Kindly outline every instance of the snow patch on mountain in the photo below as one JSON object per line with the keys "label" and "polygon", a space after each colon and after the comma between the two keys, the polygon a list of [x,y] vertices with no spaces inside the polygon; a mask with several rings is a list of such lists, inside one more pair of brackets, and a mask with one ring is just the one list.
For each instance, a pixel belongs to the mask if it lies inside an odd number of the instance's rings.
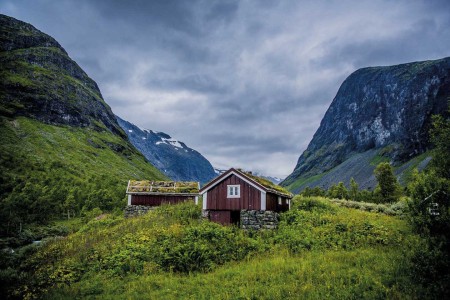
{"label": "snow patch on mountain", "polygon": [[139,127],[118,117],[117,116],[118,123],[127,134],[132,144],[157,168],[170,178],[179,181],[197,181],[204,183],[215,177],[215,172],[208,160],[195,150],[190,148],[184,143],[173,138],[169,135],[165,133]]}

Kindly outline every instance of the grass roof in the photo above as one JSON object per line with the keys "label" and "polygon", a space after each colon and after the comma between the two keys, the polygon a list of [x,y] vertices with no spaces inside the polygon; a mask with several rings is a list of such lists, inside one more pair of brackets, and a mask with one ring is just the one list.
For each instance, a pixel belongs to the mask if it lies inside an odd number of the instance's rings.
{"label": "grass roof", "polygon": [[137,193],[162,194],[198,194],[199,190],[199,186],[198,182],[186,182],[164,181],[155,181],[143,180],[139,181],[135,180],[130,180],[127,190],[127,193]]}
{"label": "grass roof", "polygon": [[268,189],[273,191],[276,193],[284,194],[284,195],[292,197],[293,195],[289,191],[278,185],[277,185],[270,181],[264,178],[256,176],[250,173],[239,170],[238,171],[248,177],[267,188]]}

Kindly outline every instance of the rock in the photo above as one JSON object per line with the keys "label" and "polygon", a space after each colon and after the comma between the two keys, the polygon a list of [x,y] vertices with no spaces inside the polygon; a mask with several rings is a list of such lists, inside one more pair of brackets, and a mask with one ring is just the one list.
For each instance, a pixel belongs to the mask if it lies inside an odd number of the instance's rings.
{"label": "rock", "polygon": [[134,217],[138,216],[143,215],[157,208],[156,207],[139,205],[138,205],[129,205],[125,207],[124,212],[124,217],[127,218]]}
{"label": "rock", "polygon": [[278,225],[279,215],[278,213],[271,211],[247,210],[241,210],[241,214],[240,221],[242,229],[251,230],[270,229],[268,230],[276,229]]}
{"label": "rock", "polygon": [[[317,175],[322,175],[357,155],[370,155],[367,159],[353,160],[348,168],[354,168],[355,178],[358,183],[364,181],[371,177],[373,168],[360,172],[375,156],[383,156],[396,165],[401,165],[431,148],[428,135],[432,114],[445,114],[447,110],[447,103],[450,96],[450,56],[439,60],[418,62],[386,67],[371,67],[358,70],[349,76],[343,83],[321,122],[320,126],[307,148],[300,157],[294,170],[280,185],[288,187],[300,179],[304,179]],[[343,170],[333,173],[334,182],[322,182],[323,187],[328,188],[331,184],[352,177]],[[296,185],[291,191],[297,192],[307,185]],[[375,182],[371,180],[366,187],[373,186]],[[317,186],[315,179],[308,186]]]}
{"label": "rock", "polygon": [[29,24],[4,15],[0,15],[0,69],[2,73],[2,80],[0,80],[0,88],[2,95],[0,114],[8,117],[25,116],[53,125],[65,125],[81,127],[91,127],[99,131],[108,130],[125,138],[125,136],[109,106],[105,102],[97,85],[68,55],[58,42]]}

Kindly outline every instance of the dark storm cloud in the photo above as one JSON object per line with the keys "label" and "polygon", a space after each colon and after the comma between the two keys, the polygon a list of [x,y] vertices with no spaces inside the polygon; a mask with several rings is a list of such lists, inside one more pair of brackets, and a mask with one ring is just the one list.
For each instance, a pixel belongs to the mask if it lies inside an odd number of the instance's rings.
{"label": "dark storm cloud", "polygon": [[195,7],[197,1],[186,1],[170,0],[158,1],[138,0],[128,1],[118,0],[114,1],[108,0],[97,0],[93,1],[87,0],[81,1],[91,6],[98,11],[103,18],[112,20],[115,22],[122,22],[146,28],[153,26],[159,28],[172,29],[177,31],[184,32],[191,35],[199,35],[199,29],[194,21],[193,11],[192,8]]}
{"label": "dark storm cloud", "polygon": [[450,1],[314,1],[310,0],[298,1],[214,1],[206,0],[184,1],[149,1],[65,0],[57,1],[5,0],[0,3],[0,10],[4,13],[33,24],[39,29],[55,37],[88,74],[98,83],[106,101],[118,115],[142,127],[166,132],[202,153],[215,165],[222,167],[236,166],[278,176],[286,176],[294,167],[298,157],[308,144],[343,80],[358,68],[376,65],[385,65],[438,58],[450,55]]}

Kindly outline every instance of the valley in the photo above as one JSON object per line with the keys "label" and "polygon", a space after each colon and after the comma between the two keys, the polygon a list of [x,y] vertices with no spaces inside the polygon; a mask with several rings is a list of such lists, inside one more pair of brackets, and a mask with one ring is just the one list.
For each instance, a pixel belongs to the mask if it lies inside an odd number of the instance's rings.
{"label": "valley", "polygon": [[[444,299],[449,296],[450,192],[450,122],[448,105],[450,101],[450,58],[358,69],[345,79],[325,114],[318,129],[290,175],[284,179],[239,168],[227,170],[215,168],[205,156],[165,132],[142,128],[117,116],[103,97],[99,87],[55,39],[28,23],[0,14],[0,292],[2,299],[356,299]],[[223,131],[210,134],[218,139],[208,146],[217,159],[224,155],[236,162],[235,152],[268,164],[246,136]],[[231,113],[230,126],[242,121],[241,132],[248,131],[247,121],[239,118],[240,107],[217,103],[217,119]],[[261,145],[278,153],[285,151],[262,136]],[[195,98],[198,111],[202,110],[208,97]],[[135,206],[128,191],[130,184],[139,200]],[[124,216],[124,208],[136,208],[136,216]],[[301,127],[302,115],[288,125]],[[257,134],[274,125],[261,124]],[[195,76],[195,87],[205,78]],[[269,108],[275,115],[281,105]],[[281,127],[282,139],[289,138]],[[246,228],[244,222],[257,222]],[[117,106],[127,103],[116,99]]]}

